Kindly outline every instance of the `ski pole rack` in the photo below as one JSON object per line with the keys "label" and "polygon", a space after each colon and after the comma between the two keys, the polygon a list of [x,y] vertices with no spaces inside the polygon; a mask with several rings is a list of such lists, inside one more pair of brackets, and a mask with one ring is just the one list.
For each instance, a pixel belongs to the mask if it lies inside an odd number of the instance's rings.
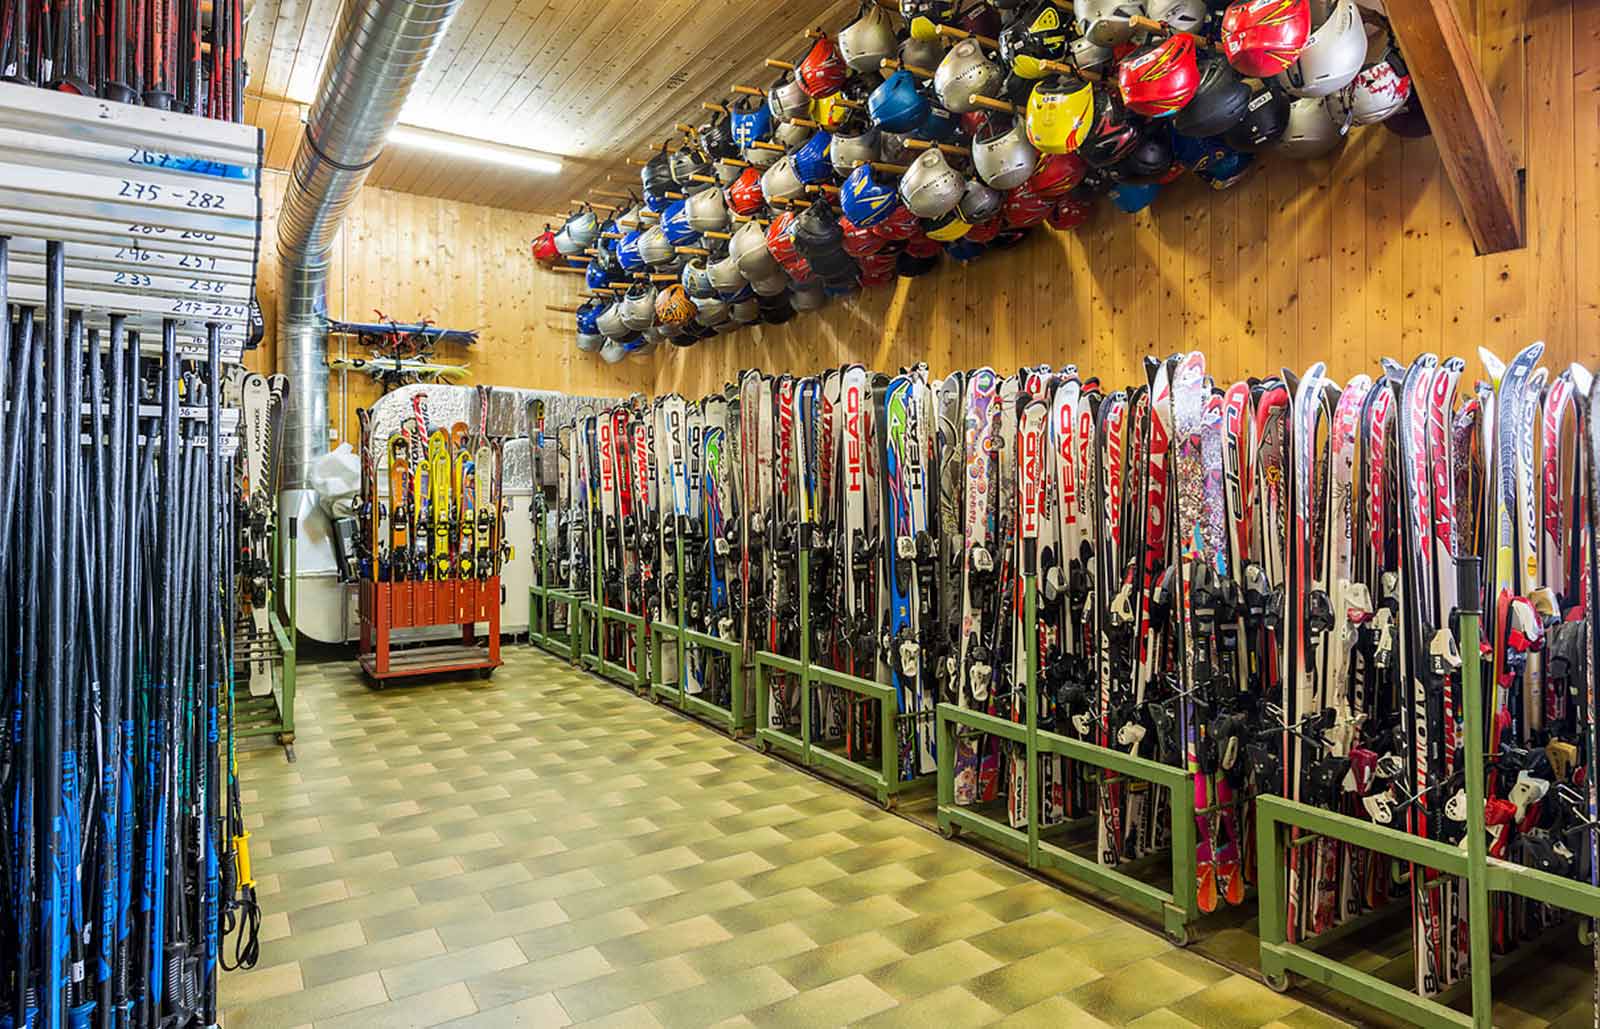
{"label": "ski pole rack", "polygon": [[[1543,903],[1589,919],[1600,919],[1600,893],[1591,885],[1487,855],[1484,734],[1481,723],[1484,697],[1481,661],[1465,660],[1461,668],[1466,756],[1465,775],[1467,829],[1464,847],[1430,839],[1277,796],[1260,796],[1256,801],[1260,883],[1260,956],[1263,975],[1274,989],[1287,990],[1292,972],[1419,1026],[1485,1029],[1493,1024],[1493,974],[1530,956],[1540,941],[1527,941],[1508,953],[1493,955],[1491,895],[1507,894]],[[1469,973],[1431,997],[1423,995],[1322,952],[1341,935],[1325,933],[1299,944],[1286,940],[1287,852],[1321,838],[1374,852],[1413,865],[1413,876],[1429,869],[1460,880],[1467,895]],[[1473,605],[1458,609],[1458,630],[1461,654],[1480,653],[1480,614]],[[1458,557],[1459,595],[1465,599],[1479,597],[1479,569],[1476,557]],[[1371,924],[1371,917],[1341,928]],[[1572,930],[1559,924],[1550,931]]]}
{"label": "ski pole rack", "polygon": [[163,318],[177,322],[180,353],[186,357],[204,356],[207,322],[221,327],[223,360],[237,364],[248,337],[260,228],[261,132],[252,126],[0,82],[0,234],[13,236],[9,265],[11,302],[36,305],[45,299],[45,238],[64,242],[69,255],[64,305],[84,312],[87,324],[101,324],[112,311],[126,316],[126,327],[141,331],[148,347],[159,340]]}

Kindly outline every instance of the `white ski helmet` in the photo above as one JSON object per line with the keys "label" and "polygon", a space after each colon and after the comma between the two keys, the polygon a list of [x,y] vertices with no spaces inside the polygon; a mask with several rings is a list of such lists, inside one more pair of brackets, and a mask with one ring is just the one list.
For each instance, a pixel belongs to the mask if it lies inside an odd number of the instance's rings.
{"label": "white ski helmet", "polygon": [[606,341],[605,337],[597,333],[581,333],[577,335],[576,343],[578,350],[585,353],[593,353],[599,351]]}
{"label": "white ski helmet", "polygon": [[1412,95],[1412,84],[1408,70],[1388,31],[1382,26],[1368,25],[1368,48],[1365,66],[1345,89],[1339,94],[1353,124],[1366,126],[1382,122],[1403,108]]}
{"label": "white ski helmet", "polygon": [[676,258],[675,249],[666,237],[665,231],[658,222],[640,234],[638,244],[640,257],[647,264],[653,267],[660,268],[672,265]]}
{"label": "white ski helmet", "polygon": [[635,332],[645,330],[655,322],[656,289],[651,283],[638,283],[631,287],[620,303],[620,321],[626,329]]}
{"label": "white ski helmet", "polygon": [[969,37],[962,40],[949,50],[936,69],[933,82],[936,95],[943,106],[955,113],[965,113],[978,109],[972,98],[976,96],[991,96],[999,90],[1004,77],[1001,68],[986,57],[976,40]]}
{"label": "white ski helmet", "polygon": [[899,46],[899,59],[902,64],[927,70],[934,70],[941,63],[944,55],[944,46],[941,38],[921,39],[909,35]]}
{"label": "white ski helmet", "polygon": [[919,217],[937,219],[950,212],[959,204],[965,189],[965,178],[950,165],[939,147],[931,147],[920,155],[902,176],[899,187],[900,194],[907,207]]}
{"label": "white ski helmet", "polygon": [[1039,153],[1027,139],[1023,123],[1020,119],[1014,119],[1006,129],[1003,121],[991,118],[979,131],[973,141],[972,154],[973,164],[978,176],[987,184],[996,190],[1007,191],[1023,183],[1031,176],[1039,160]]}
{"label": "white ski helmet", "polygon": [[823,287],[818,284],[803,284],[794,286],[791,298],[791,306],[798,312],[805,312],[820,309],[826,302],[826,294]]}
{"label": "white ski helmet", "polygon": [[1300,97],[1290,105],[1287,126],[1275,149],[1287,158],[1304,160],[1322,157],[1336,149],[1345,138],[1349,124],[1337,98],[1323,97]]}
{"label": "white ski helmet", "polygon": [[792,156],[785,154],[761,175],[762,192],[767,201],[795,199],[804,193],[805,187],[795,170]]}
{"label": "white ski helmet", "polygon": [[599,224],[593,210],[585,206],[568,220],[565,227],[572,241],[578,244],[580,249],[592,246],[598,238]]}
{"label": "white ski helmet", "polygon": [[785,75],[768,90],[768,107],[775,118],[785,121],[792,119],[805,117],[809,112],[810,98],[796,78],[791,75]]}
{"label": "white ski helmet", "polygon": [[729,245],[730,253],[736,257],[740,271],[744,278],[753,284],[759,280],[770,280],[775,276],[783,278],[782,268],[769,252],[766,243],[766,233],[758,223],[752,220],[744,223],[733,235]]}
{"label": "white ski helmet", "polygon": [[1296,61],[1277,76],[1278,83],[1295,97],[1325,97],[1341,90],[1350,83],[1361,69],[1367,54],[1367,37],[1359,11],[1353,0],[1338,0],[1324,21],[1313,29]]}
{"label": "white ski helmet", "polygon": [[1206,18],[1208,11],[1205,0],[1145,0],[1146,17],[1164,23],[1179,32],[1198,33]]}
{"label": "white ski helmet", "polygon": [[725,298],[737,295],[746,285],[747,281],[740,270],[737,256],[730,252],[727,256],[710,264],[708,268],[709,280],[719,296]]}
{"label": "white ski helmet", "polygon": [[748,297],[742,300],[736,301],[729,305],[729,313],[732,320],[740,324],[747,325],[758,321],[760,317],[760,309],[759,302],[754,298]]}
{"label": "white ski helmet", "polygon": [[584,246],[572,237],[567,225],[563,225],[555,234],[554,241],[557,251],[563,256],[575,256],[583,250]]}
{"label": "white ski helmet", "polygon": [[977,178],[967,180],[962,198],[957,208],[963,220],[973,226],[986,221],[1000,213],[1003,205],[1003,198],[999,192]]}
{"label": "white ski helmet", "polygon": [[698,312],[694,321],[708,328],[715,328],[729,320],[728,303],[719,296],[709,298],[695,298],[694,302]]}
{"label": "white ski helmet", "polygon": [[773,141],[787,148],[794,149],[807,141],[813,133],[813,128],[791,121],[786,121],[779,124],[773,132]]}
{"label": "white ski helmet", "polygon": [[869,3],[858,18],[838,33],[837,45],[841,55],[850,69],[863,73],[872,73],[879,70],[882,60],[895,55],[897,46],[895,31],[889,13],[876,3]]}
{"label": "white ski helmet", "polygon": [[880,159],[880,131],[875,125],[853,134],[835,134],[830,149],[830,159],[837,174],[841,177],[847,177],[859,165]]}
{"label": "white ski helmet", "polygon": [[1074,0],[1074,14],[1079,34],[1098,46],[1112,48],[1128,42],[1132,37],[1134,29],[1131,18],[1144,15],[1144,4],[1135,0]]}
{"label": "white ski helmet", "polygon": [[623,321],[620,303],[614,302],[601,311],[597,319],[597,325],[602,335],[611,340],[620,340],[628,335],[629,331]]}
{"label": "white ski helmet", "polygon": [[716,231],[725,230],[730,221],[723,193],[720,189],[706,189],[689,196],[685,203],[688,225],[697,232]]}
{"label": "white ski helmet", "polygon": [[626,355],[627,351],[619,341],[614,339],[607,339],[601,347],[600,354],[603,360],[608,364],[615,364],[621,361]]}

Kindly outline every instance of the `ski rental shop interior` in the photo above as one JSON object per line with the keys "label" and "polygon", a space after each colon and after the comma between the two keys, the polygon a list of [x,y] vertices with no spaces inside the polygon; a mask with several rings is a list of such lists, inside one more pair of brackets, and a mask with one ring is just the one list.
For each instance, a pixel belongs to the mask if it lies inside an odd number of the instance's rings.
{"label": "ski rental shop interior", "polygon": [[0,1028],[21,1029],[651,1025],[1600,1026],[1599,541],[1600,8],[1587,0],[18,0],[0,0],[0,725]]}

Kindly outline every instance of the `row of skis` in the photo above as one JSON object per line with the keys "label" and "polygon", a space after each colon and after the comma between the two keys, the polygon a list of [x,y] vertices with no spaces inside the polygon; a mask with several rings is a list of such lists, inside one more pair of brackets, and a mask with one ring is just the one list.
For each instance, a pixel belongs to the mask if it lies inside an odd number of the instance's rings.
{"label": "row of skis", "polygon": [[479,386],[480,418],[476,433],[463,420],[447,426],[430,422],[424,390],[412,396],[412,413],[386,442],[388,484],[387,503],[380,497],[378,455],[371,443],[370,411],[358,411],[362,424],[362,494],[359,551],[361,578],[387,582],[486,581],[499,575],[503,562],[513,556],[506,537],[501,469],[501,441],[489,437],[482,428],[487,424],[490,388]]}
{"label": "row of skis", "polygon": [[[1463,697],[1454,613],[1470,605],[1482,610],[1487,829],[1490,855],[1594,883],[1594,642],[1585,618],[1594,585],[1594,505],[1600,502],[1599,428],[1588,416],[1590,375],[1580,366],[1550,374],[1535,343],[1505,364],[1484,352],[1487,381],[1463,382],[1464,361],[1426,355],[1336,384],[1319,364],[1298,375],[1215,384],[1200,352],[1147,361],[1145,383],[1113,392],[1072,368],[976,369],[933,380],[921,365],[890,377],[853,365],[806,378],[750,373],[702,400],[636,398],[559,430],[561,516],[551,575],[620,609],[676,620],[681,587],[688,627],[756,649],[800,656],[800,549],[809,564],[808,656],[813,663],[894,685],[897,765],[904,779],[936,769],[935,702],[1026,720],[1028,633],[1036,633],[1040,727],[1194,773],[1199,907],[1241,903],[1255,874],[1252,796],[1276,794],[1456,844],[1466,833]],[[1418,991],[1432,995],[1466,975],[1465,898],[1459,882],[1325,838],[1289,849],[1287,934],[1304,940],[1379,905],[1410,899]],[[1040,767],[1042,824],[1092,818],[1099,861],[1119,865],[1170,844],[1170,800],[1163,789],[1047,755]],[[1016,827],[1028,817],[1025,750],[989,734],[955,736],[956,803],[995,806]],[[823,686],[813,698],[812,735],[866,762],[879,755],[873,702]],[[1494,898],[1493,945],[1505,951],[1554,922],[1553,911],[1529,900]],[[667,648],[668,676],[726,706],[730,659],[708,648],[677,670]],[[770,725],[797,733],[801,698],[791,678],[773,676]],[[1036,625],[1024,625],[1023,574],[1037,583]],[[633,640],[620,629],[609,644],[634,662]]]}

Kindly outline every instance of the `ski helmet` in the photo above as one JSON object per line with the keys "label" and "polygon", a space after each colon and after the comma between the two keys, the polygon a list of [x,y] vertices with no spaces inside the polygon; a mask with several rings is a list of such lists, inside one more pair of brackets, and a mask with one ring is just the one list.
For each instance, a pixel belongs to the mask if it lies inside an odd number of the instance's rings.
{"label": "ski helmet", "polygon": [[1204,137],[1222,134],[1243,120],[1252,96],[1251,89],[1219,53],[1213,50],[1206,50],[1198,55],[1199,83],[1194,96],[1175,117],[1174,126],[1177,132],[1190,137]]}
{"label": "ski helmet", "polygon": [[1133,147],[1112,169],[1117,179],[1122,182],[1135,184],[1158,183],[1164,180],[1173,166],[1174,158],[1170,132],[1165,125],[1150,125],[1140,132]]}
{"label": "ski helmet", "polygon": [[1094,120],[1096,92],[1091,84],[1074,76],[1056,75],[1039,81],[1030,93],[1026,108],[1025,123],[1029,142],[1042,153],[1066,153],[1077,149],[1082,143]]}
{"label": "ski helmet", "polygon": [[695,258],[685,264],[680,276],[680,281],[687,293],[692,297],[697,298],[715,295],[715,289],[710,280],[705,259]]}
{"label": "ski helmet", "polygon": [[1290,100],[1287,94],[1271,82],[1263,82],[1246,105],[1246,112],[1241,121],[1223,134],[1229,146],[1241,151],[1254,152],[1274,143],[1281,138],[1288,123]]}
{"label": "ski helmet", "polygon": [[964,179],[948,162],[939,147],[932,147],[919,156],[902,176],[899,189],[902,200],[912,212],[923,218],[940,218],[959,204],[965,185]]}
{"label": "ski helmet", "polygon": [[640,272],[645,269],[645,262],[639,251],[640,230],[634,229],[624,234],[617,247],[617,256],[623,271],[629,274]]}
{"label": "ski helmet", "polygon": [[730,114],[717,113],[712,120],[700,127],[696,134],[699,145],[710,160],[737,157],[739,151],[732,132]]}
{"label": "ski helmet", "polygon": [[844,212],[851,222],[863,227],[870,227],[878,224],[890,216],[900,205],[895,189],[887,185],[878,182],[870,165],[862,164],[852,172],[841,189],[840,200]]}
{"label": "ski helmet", "polygon": [[820,309],[826,302],[826,295],[821,286],[813,284],[798,284],[792,288],[790,300],[794,311],[807,312]]}
{"label": "ski helmet", "polygon": [[999,34],[999,56],[1015,75],[1028,80],[1041,78],[1047,74],[1041,62],[1066,60],[1072,33],[1072,18],[1061,5],[1050,0],[1043,0],[1012,21]]}
{"label": "ski helmet", "polygon": [[1003,205],[1003,198],[1000,192],[990,187],[977,178],[967,180],[962,197],[957,209],[965,221],[972,225],[977,225],[996,217],[1000,212]]}
{"label": "ski helmet", "polygon": [[590,299],[580,306],[576,314],[577,344],[579,350],[585,352],[596,352],[602,345],[604,338],[597,324],[598,316],[603,308],[601,301]]}
{"label": "ski helmet", "polygon": [[773,141],[783,147],[791,149],[796,148],[806,142],[812,136],[814,129],[808,124],[803,125],[795,121],[787,121],[779,124],[774,130]]}
{"label": "ski helmet", "polygon": [[758,303],[761,321],[771,324],[782,324],[792,319],[796,313],[787,290],[772,297],[764,297],[758,298]]}
{"label": "ski helmet", "polygon": [[878,160],[880,132],[874,125],[861,130],[837,134],[833,138],[829,156],[836,174],[841,177],[849,176],[860,164]]}
{"label": "ski helmet", "polygon": [[920,224],[916,215],[903,206],[897,204],[892,213],[880,222],[872,226],[872,231],[887,241],[903,241],[911,238],[920,231]]}
{"label": "ski helmet", "polygon": [[609,339],[619,340],[627,336],[630,331],[623,322],[621,306],[620,302],[613,302],[602,308],[597,317],[596,325],[600,333]]}
{"label": "ski helmet", "polygon": [[1027,185],[1023,184],[1010,191],[1006,196],[1002,209],[1002,215],[1007,226],[1013,228],[1024,228],[1041,223],[1048,215],[1053,204],[1033,192]]}
{"label": "ski helmet", "polygon": [[763,192],[762,173],[753,167],[744,169],[739,178],[727,191],[728,204],[736,214],[746,216],[755,216],[765,205],[765,197]]}
{"label": "ski helmet", "polygon": [[808,208],[796,216],[793,232],[795,248],[815,266],[817,261],[837,253],[843,254],[843,230],[837,214],[825,200],[819,199]]}
{"label": "ski helmet", "polygon": [[1078,29],[1081,35],[1099,46],[1113,48],[1126,44],[1132,37],[1134,29],[1131,18],[1144,15],[1144,4],[1135,0],[1074,0],[1074,10]]}
{"label": "ski helmet", "polygon": [[690,228],[696,232],[721,231],[730,223],[725,198],[722,191],[718,189],[707,189],[689,196],[685,202],[685,217]]}
{"label": "ski helmet", "polygon": [[1294,62],[1310,33],[1310,0],[1236,0],[1225,12],[1222,25],[1222,41],[1224,53],[1230,64],[1245,77],[1267,78],[1278,74]]}
{"label": "ski helmet", "polygon": [[620,316],[623,325],[631,331],[639,331],[654,323],[655,311],[656,291],[654,286],[648,283],[636,283],[628,291],[620,303]]}
{"label": "ski helmet", "polygon": [[592,290],[598,290],[610,284],[610,276],[603,261],[596,259],[590,262],[585,273],[585,285]]}
{"label": "ski helmet", "polygon": [[1412,85],[1408,70],[1388,31],[1380,26],[1369,26],[1369,42],[1366,65],[1342,93],[1342,99],[1353,125],[1377,124],[1397,113],[1411,96]]}
{"label": "ski helmet", "polygon": [[1088,163],[1103,168],[1116,163],[1128,155],[1140,140],[1140,127],[1128,114],[1115,90],[1096,83],[1094,87],[1093,119],[1078,150]]}
{"label": "ski helmet", "polygon": [[729,313],[732,321],[742,325],[754,324],[760,317],[760,309],[758,300],[754,297],[748,297],[729,303]]}
{"label": "ski helmet", "polygon": [[923,220],[923,229],[928,238],[941,243],[953,242],[965,236],[972,226],[961,216],[959,205],[939,218]]}
{"label": "ski helmet", "polygon": [[1118,84],[1125,106],[1134,113],[1150,117],[1163,117],[1173,115],[1187,105],[1195,94],[1200,82],[1194,37],[1183,32],[1144,45],[1124,59],[1118,66]]}
{"label": "ski helmet", "polygon": [[[678,200],[670,204],[660,223],[668,242],[674,246],[685,246],[693,244],[697,237],[697,233],[689,223],[687,209],[687,200]],[[720,194],[718,190],[703,190],[709,192]]]}
{"label": "ski helmet", "polygon": [[542,265],[553,266],[561,262],[562,255],[556,243],[556,233],[547,226],[544,230],[533,239],[531,247],[534,259]]}
{"label": "ski helmet", "polygon": [[1047,217],[1047,221],[1051,228],[1061,231],[1066,231],[1077,228],[1086,222],[1093,210],[1094,200],[1068,196],[1064,196],[1055,201]]}
{"label": "ski helmet", "polygon": [[1361,16],[1353,0],[1338,0],[1323,22],[1310,33],[1296,60],[1278,76],[1279,83],[1291,94],[1298,97],[1324,97],[1341,90],[1352,81],[1363,65],[1367,50],[1367,39]]}
{"label": "ski helmet", "polygon": [[653,267],[664,267],[672,264],[676,257],[674,248],[667,239],[663,227],[658,223],[643,231],[639,236],[638,247],[641,259],[647,264]]}
{"label": "ski helmet", "polygon": [[657,294],[655,304],[656,319],[664,325],[680,326],[692,320],[696,312],[696,308],[682,285],[675,283],[668,286]]}
{"label": "ski helmet", "polygon": [[753,146],[742,152],[742,156],[745,161],[759,170],[764,170],[774,164],[781,155],[782,151]]}
{"label": "ski helmet", "polygon": [[839,101],[846,99],[843,90],[812,101],[809,110],[811,120],[817,123],[819,129],[833,133],[851,121],[853,110]]}
{"label": "ski helmet", "polygon": [[892,164],[909,164],[915,157],[917,152],[907,146],[907,141],[918,137],[911,133],[894,133],[880,130],[879,138],[880,160]]}
{"label": "ski helmet", "polygon": [[1145,15],[1179,32],[1198,33],[1206,20],[1209,11],[1204,0],[1145,0]]}
{"label": "ski helmet", "polygon": [[1294,100],[1290,107],[1287,125],[1276,145],[1277,152],[1294,159],[1315,159],[1326,155],[1338,147],[1345,137],[1349,126],[1339,105],[1325,97],[1302,97]]}
{"label": "ski helmet", "polygon": [[1088,165],[1078,153],[1046,155],[1041,159],[1027,182],[1030,189],[1044,199],[1054,199],[1068,192],[1081,182],[1088,169]]}
{"label": "ski helmet", "polygon": [[768,90],[767,104],[774,118],[783,121],[804,117],[808,112],[810,97],[793,75],[785,74],[780,76]]}
{"label": "ski helmet", "polygon": [[992,241],[1002,230],[1005,226],[1005,220],[1003,216],[997,216],[975,224],[969,232],[966,239],[971,242],[986,244]]}
{"label": "ski helmet", "polygon": [[696,298],[694,301],[697,311],[694,321],[709,329],[713,329],[728,322],[730,317],[727,301],[718,296],[709,298]]}
{"label": "ski helmet", "polygon": [[840,225],[843,235],[843,248],[847,254],[858,260],[882,249],[888,242],[870,229],[857,226],[846,218],[840,218]]}
{"label": "ski helmet", "polygon": [[760,176],[763,195],[768,203],[778,200],[790,200],[800,197],[804,192],[804,184],[796,174],[793,158],[787,154]]}
{"label": "ski helmet", "polygon": [[695,175],[706,175],[709,171],[709,165],[702,156],[687,145],[673,152],[669,160],[673,182],[683,191],[698,185],[694,180]]}
{"label": "ski helmet", "polygon": [[1019,120],[1003,117],[990,117],[975,137],[972,146],[972,158],[975,171],[984,182],[997,190],[1006,191],[1027,180],[1034,170],[1040,156],[1025,134],[1023,125]]}
{"label": "ski helmet", "polygon": [[927,119],[929,104],[918,90],[915,78],[902,68],[890,75],[869,97],[869,113],[874,123],[885,132],[907,132],[917,129]]}
{"label": "ski helmet", "polygon": [[1238,151],[1217,138],[1201,139],[1178,135],[1174,139],[1174,156],[1177,161],[1216,190],[1226,189],[1240,182],[1253,164],[1254,155]]}
{"label": "ski helmet", "polygon": [[820,98],[838,91],[850,74],[850,69],[831,37],[824,35],[815,40],[807,54],[797,65],[795,73],[798,83],[810,98]]}
{"label": "ski helmet", "polygon": [[601,346],[600,355],[606,364],[615,364],[621,361],[627,352],[623,344],[616,340],[609,339]]}
{"label": "ski helmet", "polygon": [[755,140],[766,140],[771,130],[772,115],[765,99],[741,96],[731,105],[729,115],[731,136],[734,144],[740,150],[748,149]]}
{"label": "ski helmet", "polygon": [[1113,202],[1118,209],[1129,214],[1135,213],[1149,206],[1162,188],[1157,184],[1149,183],[1144,184],[1120,183],[1111,189]]}
{"label": "ski helmet", "polygon": [[641,169],[641,181],[647,200],[653,197],[665,200],[664,194],[674,187],[670,157],[663,149],[650,157]]}
{"label": "ski helmet", "polygon": [[819,130],[794,153],[793,158],[795,171],[799,179],[806,184],[822,183],[832,179],[834,172],[830,154],[833,138],[829,132]]}
{"label": "ski helmet", "polygon": [[564,223],[562,228],[557,231],[554,236],[555,247],[559,255],[563,257],[568,257],[576,255],[582,251],[583,247],[573,240]]}
{"label": "ski helmet", "polygon": [[919,68],[925,70],[934,70],[943,59],[944,47],[943,40],[936,36],[932,38],[920,38],[913,35],[907,37],[900,45],[898,59],[903,66]]}
{"label": "ski helmet", "polygon": [[935,93],[942,105],[951,111],[964,113],[978,108],[972,98],[976,96],[991,96],[999,90],[1003,77],[1001,69],[986,57],[976,40],[970,37],[962,40],[949,50],[936,69],[934,80]]}
{"label": "ski helmet", "polygon": [[751,221],[743,224],[733,235],[730,245],[730,252],[736,257],[741,274],[752,284],[760,280],[770,280],[775,276],[782,277],[782,268],[768,250],[765,232],[757,222]]}
{"label": "ski helmet", "polygon": [[871,73],[879,69],[882,60],[890,57],[896,53],[897,46],[894,28],[889,14],[876,3],[866,3],[856,21],[842,29],[838,36],[838,47],[843,60],[856,72]]}
{"label": "ski helmet", "polygon": [[798,283],[807,283],[815,277],[810,265],[799,253],[794,244],[795,214],[786,210],[774,217],[767,230],[767,245],[769,253],[777,260],[789,278]]}
{"label": "ski helmet", "polygon": [[592,209],[586,205],[568,218],[565,227],[570,238],[577,244],[580,251],[594,245],[599,235],[599,223]]}

